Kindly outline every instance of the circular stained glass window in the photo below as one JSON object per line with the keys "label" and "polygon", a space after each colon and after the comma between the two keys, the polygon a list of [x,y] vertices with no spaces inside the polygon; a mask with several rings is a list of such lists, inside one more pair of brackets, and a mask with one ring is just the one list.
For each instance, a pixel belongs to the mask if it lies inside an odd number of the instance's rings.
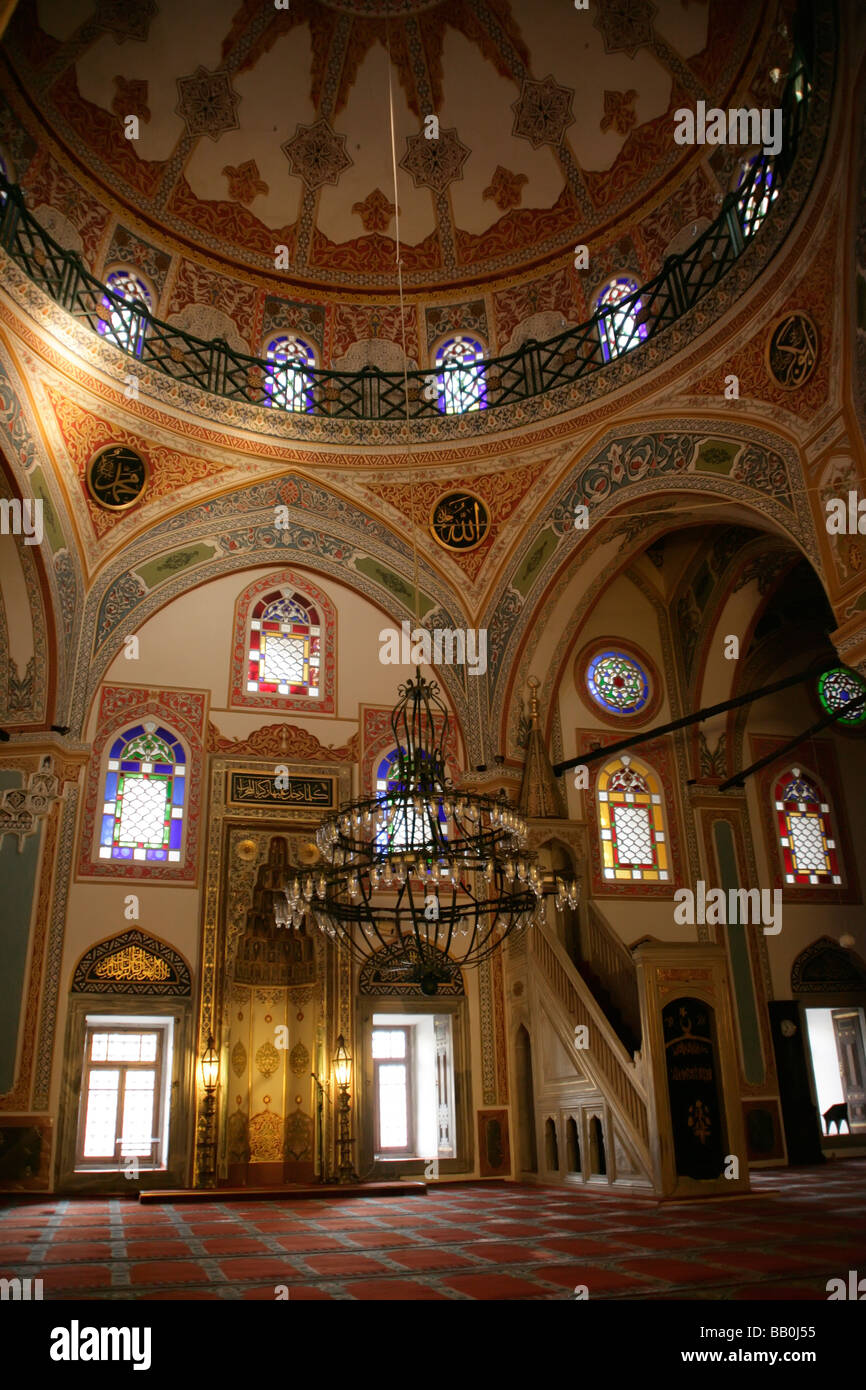
{"label": "circular stained glass window", "polygon": [[606,710],[622,714],[634,714],[643,709],[649,699],[649,682],[647,674],[634,658],[619,651],[607,650],[597,654],[589,663],[586,675],[587,688],[595,701]]}
{"label": "circular stained glass window", "polygon": [[[818,678],[818,693],[820,702],[826,711],[833,714],[840,710],[844,710],[866,695],[866,682],[856,673],[848,668],[838,667],[825,672]],[[848,714],[843,712],[839,716],[838,723],[849,726],[862,724],[866,719],[866,702]]]}

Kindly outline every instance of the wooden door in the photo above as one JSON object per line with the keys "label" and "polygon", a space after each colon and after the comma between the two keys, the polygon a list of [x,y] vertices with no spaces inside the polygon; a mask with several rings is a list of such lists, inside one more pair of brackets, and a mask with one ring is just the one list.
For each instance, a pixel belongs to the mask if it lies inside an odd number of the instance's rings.
{"label": "wooden door", "polygon": [[862,1021],[862,1010],[855,1008],[839,1008],[831,1010],[841,1078],[848,1111],[849,1128],[851,1133],[866,1133],[866,1053],[864,1049]]}

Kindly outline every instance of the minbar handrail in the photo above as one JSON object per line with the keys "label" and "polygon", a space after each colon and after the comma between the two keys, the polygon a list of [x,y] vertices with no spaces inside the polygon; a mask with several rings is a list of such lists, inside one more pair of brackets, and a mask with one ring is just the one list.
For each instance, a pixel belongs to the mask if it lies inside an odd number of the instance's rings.
{"label": "minbar handrail", "polygon": [[[752,194],[769,187],[765,177],[771,173],[773,190],[782,188],[793,163],[805,121],[810,87],[803,50],[796,48],[782,97],[783,137],[778,155],[756,154],[741,185],[726,195],[717,218],[685,251],[667,258],[658,274],[615,306],[618,318],[628,318],[632,326],[628,340],[606,355],[599,327],[614,312],[609,308],[541,343],[531,338],[516,350],[478,363],[484,378],[485,410],[474,410],[475,416],[552,391],[600,370],[679,320],[721,279],[758,233],[763,217],[748,223],[745,215]],[[123,298],[92,274],[78,253],[61,247],[26,207],[22,190],[0,174],[0,246],[37,286],[72,315],[84,321],[135,362],[158,369],[176,381],[236,401],[296,414],[272,401],[274,374],[288,368],[238,350],[223,339],[206,340],[155,317],[144,303]],[[441,419],[446,368],[392,372],[373,367],[347,371],[288,364],[306,408],[296,416],[316,415],[338,419],[406,421],[406,381],[410,419]],[[125,345],[107,325],[112,310],[123,311]]]}

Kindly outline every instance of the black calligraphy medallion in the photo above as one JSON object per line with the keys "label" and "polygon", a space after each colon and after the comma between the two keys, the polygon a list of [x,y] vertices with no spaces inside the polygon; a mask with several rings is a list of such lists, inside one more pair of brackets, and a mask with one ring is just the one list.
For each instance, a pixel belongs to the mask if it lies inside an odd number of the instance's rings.
{"label": "black calligraphy medallion", "polygon": [[430,531],[435,540],[446,549],[461,552],[473,550],[485,540],[489,530],[489,515],[483,500],[466,491],[456,491],[443,496],[432,507],[430,517]]}
{"label": "black calligraphy medallion", "polygon": [[148,472],[145,460],[138,454],[124,445],[111,445],[99,451],[91,460],[87,470],[87,487],[92,498],[100,507],[110,510],[124,510],[133,506],[140,500],[147,486]]}
{"label": "black calligraphy medallion", "polygon": [[804,385],[814,370],[819,358],[819,337],[817,328],[809,316],[799,311],[792,311],[781,317],[772,327],[766,349],[766,363],[768,372],[774,382],[784,389],[792,390]]}

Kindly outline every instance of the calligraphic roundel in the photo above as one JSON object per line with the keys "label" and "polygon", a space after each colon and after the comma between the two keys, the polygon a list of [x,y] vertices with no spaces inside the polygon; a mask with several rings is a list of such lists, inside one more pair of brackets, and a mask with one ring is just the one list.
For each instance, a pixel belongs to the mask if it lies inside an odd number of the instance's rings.
{"label": "calligraphic roundel", "polygon": [[483,542],[487,535],[490,523],[488,510],[484,502],[475,494],[465,491],[447,493],[437,501],[431,510],[429,527],[431,534],[440,545],[449,550],[463,552],[473,550]]}
{"label": "calligraphic roundel", "polygon": [[137,452],[123,445],[111,445],[97,452],[91,460],[87,469],[87,486],[92,499],[101,507],[108,510],[125,510],[135,505],[146,490],[148,475],[146,462]]}

